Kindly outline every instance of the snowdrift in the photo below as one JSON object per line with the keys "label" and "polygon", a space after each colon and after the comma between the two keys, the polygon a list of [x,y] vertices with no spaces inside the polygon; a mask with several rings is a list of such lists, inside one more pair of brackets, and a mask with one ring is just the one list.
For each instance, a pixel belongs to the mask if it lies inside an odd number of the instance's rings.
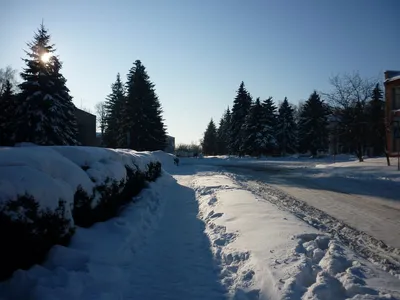
{"label": "snowdrift", "polygon": [[153,181],[161,175],[161,164],[158,159],[149,152],[137,152],[125,149],[110,149],[90,147],[58,146],[36,146],[28,144],[12,148],[0,148],[0,237],[2,241],[2,246],[0,250],[0,263],[2,267],[0,273],[0,280],[8,277],[18,268],[28,268],[34,263],[41,262],[51,247],[56,244],[67,245],[75,230],[75,225],[89,228],[94,222],[104,221],[115,216],[123,205],[127,203],[145,187],[147,181]]}

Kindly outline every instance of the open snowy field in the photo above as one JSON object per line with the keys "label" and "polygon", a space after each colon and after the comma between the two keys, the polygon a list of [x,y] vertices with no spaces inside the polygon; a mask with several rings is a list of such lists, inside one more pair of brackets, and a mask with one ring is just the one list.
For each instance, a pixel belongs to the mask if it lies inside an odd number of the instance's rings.
{"label": "open snowy field", "polygon": [[[350,236],[345,226],[327,230],[329,226],[335,227],[338,222],[329,215],[305,214],[309,209],[293,201],[295,199],[273,185],[265,184],[260,181],[273,177],[298,176],[299,172],[308,170],[308,179],[317,175],[320,169],[328,171],[330,167],[320,168],[310,160],[303,164],[296,159],[286,161],[286,167],[278,168],[283,160],[269,160],[274,167],[265,169],[268,160],[248,160],[243,164],[251,165],[253,169],[243,169],[237,159],[223,165],[222,158],[181,160],[182,166],[174,166],[172,156],[159,152],[147,154],[162,162],[165,170],[160,178],[145,189],[116,217],[107,221],[97,223],[88,228],[77,227],[69,246],[54,246],[43,264],[24,270],[17,270],[11,279],[0,283],[0,299],[168,299],[365,299],[400,299],[400,278],[396,268],[383,270],[389,265],[381,261],[375,261],[359,248],[352,247],[345,238]],[[265,177],[254,180],[233,170],[249,171],[251,176],[261,172]],[[292,205],[294,210],[286,208]]]}

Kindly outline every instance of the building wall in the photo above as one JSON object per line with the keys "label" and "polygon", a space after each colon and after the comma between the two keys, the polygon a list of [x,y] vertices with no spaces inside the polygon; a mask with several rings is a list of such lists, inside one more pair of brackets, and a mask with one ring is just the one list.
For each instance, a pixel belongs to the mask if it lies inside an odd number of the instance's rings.
{"label": "building wall", "polygon": [[78,136],[77,138],[79,142],[80,142],[82,146],[97,146],[96,131],[96,116],[87,112],[84,111],[77,108],[76,107],[75,114],[77,119],[78,127]]}
{"label": "building wall", "polygon": [[[394,110],[395,109],[393,105],[394,97],[393,93],[395,88],[400,88],[400,77],[399,79],[400,71],[385,71],[385,84],[384,82],[385,89],[385,122],[388,129],[386,132],[387,149],[390,156],[397,156],[400,148],[400,139],[394,139],[394,133],[396,124],[395,121],[400,121],[400,111]],[[393,78],[393,80],[390,79]]]}

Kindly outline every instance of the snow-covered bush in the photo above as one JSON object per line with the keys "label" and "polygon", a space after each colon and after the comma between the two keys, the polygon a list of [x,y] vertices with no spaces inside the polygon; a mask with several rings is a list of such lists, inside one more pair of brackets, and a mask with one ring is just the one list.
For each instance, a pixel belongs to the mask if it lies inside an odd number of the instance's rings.
{"label": "snow-covered bush", "polygon": [[[84,227],[90,226],[94,223],[107,220],[117,215],[119,210],[143,189],[146,185],[146,181],[154,181],[161,175],[161,164],[158,162],[150,162],[146,171],[135,170],[128,166],[125,166],[126,170],[126,179],[119,181],[108,179],[105,183],[95,187],[93,195],[90,195],[79,186],[75,194],[74,199],[73,217],[76,225]],[[99,200],[95,202],[95,195],[97,195]]]}
{"label": "snow-covered bush", "polygon": [[19,268],[27,268],[43,259],[51,246],[58,244],[67,245],[74,231],[74,225],[87,227],[98,221],[103,221],[116,216],[122,206],[126,204],[145,187],[147,181],[154,181],[161,173],[161,163],[149,152],[137,152],[126,149],[110,149],[91,147],[53,146],[30,146],[20,145],[20,147],[8,148],[0,148],[0,238],[1,242],[0,253],[0,280],[10,276],[13,271]]}

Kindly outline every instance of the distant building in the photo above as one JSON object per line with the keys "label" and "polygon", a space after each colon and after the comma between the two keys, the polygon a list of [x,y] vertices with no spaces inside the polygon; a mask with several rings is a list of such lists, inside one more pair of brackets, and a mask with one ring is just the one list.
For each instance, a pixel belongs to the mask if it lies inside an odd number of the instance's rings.
{"label": "distant building", "polygon": [[175,138],[171,136],[168,136],[167,134],[167,145],[164,151],[168,153],[174,153],[175,149]]}
{"label": "distant building", "polygon": [[385,80],[384,84],[385,88],[385,118],[386,126],[390,129],[386,131],[387,149],[389,156],[397,156],[400,150],[400,71],[385,71]]}
{"label": "distant building", "polygon": [[78,127],[78,134],[77,139],[79,143],[83,146],[98,146],[97,144],[96,131],[96,116],[80,109],[76,108],[75,111]]}

